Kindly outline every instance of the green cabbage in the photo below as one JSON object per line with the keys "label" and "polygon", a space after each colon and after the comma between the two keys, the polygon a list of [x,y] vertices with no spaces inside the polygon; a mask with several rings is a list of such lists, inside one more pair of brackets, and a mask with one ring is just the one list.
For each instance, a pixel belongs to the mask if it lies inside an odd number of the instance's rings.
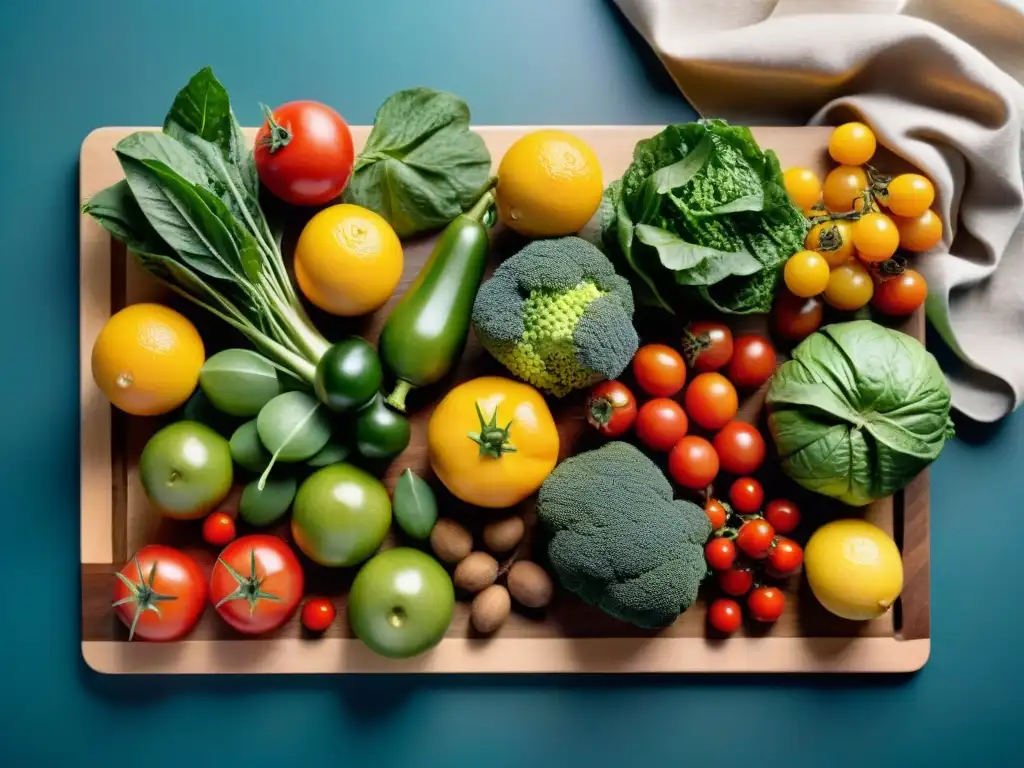
{"label": "green cabbage", "polygon": [[938,457],[946,440],[954,434],[950,413],[950,390],[935,358],[915,338],[865,319],[826,326],[805,339],[774,374],[767,396],[768,425],[782,462],[783,471],[806,488],[854,506],[863,506],[901,489]]}

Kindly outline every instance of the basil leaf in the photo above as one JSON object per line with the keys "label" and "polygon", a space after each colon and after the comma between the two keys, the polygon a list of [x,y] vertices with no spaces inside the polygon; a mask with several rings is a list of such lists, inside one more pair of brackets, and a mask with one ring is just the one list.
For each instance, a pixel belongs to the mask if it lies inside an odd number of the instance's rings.
{"label": "basil leaf", "polygon": [[119,158],[130,158],[140,162],[154,160],[163,164],[190,184],[209,186],[209,181],[206,171],[184,144],[170,136],[160,133],[144,131],[139,131],[124,138],[113,148]]}
{"label": "basil leaf", "polygon": [[82,207],[82,212],[92,217],[116,239],[124,243],[127,248],[137,254],[169,254],[172,250],[160,237],[146,218],[136,201],[126,180],[121,180],[96,194]]}

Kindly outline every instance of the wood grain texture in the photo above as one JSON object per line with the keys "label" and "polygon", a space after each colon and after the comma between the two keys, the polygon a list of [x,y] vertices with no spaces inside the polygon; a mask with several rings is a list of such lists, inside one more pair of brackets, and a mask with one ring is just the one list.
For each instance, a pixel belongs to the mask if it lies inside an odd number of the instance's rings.
{"label": "wood grain texture", "polygon": [[[303,559],[310,592],[332,597],[340,615],[324,639],[307,640],[296,616],[275,634],[254,640],[235,633],[209,609],[187,642],[163,646],[127,641],[127,632],[109,608],[113,572],[136,550],[150,541],[171,544],[192,552],[208,570],[214,554],[200,542],[199,523],[166,520],[149,508],[134,465],[145,441],[165,420],[127,418],[110,407],[92,382],[89,361],[93,340],[108,316],[127,304],[156,299],[181,309],[195,321],[210,349],[243,343],[141,272],[131,257],[85,216],[81,224],[82,612],[83,655],[92,667],[106,672],[322,672],[389,671],[493,672],[908,671],[921,667],[928,656],[929,616],[927,472],[901,493],[858,512],[805,492],[768,464],[760,475],[770,497],[789,496],[800,504],[806,521],[795,537],[802,542],[817,523],[834,516],[862,514],[894,536],[903,553],[906,589],[894,610],[872,622],[849,623],[823,611],[800,574],[784,582],[789,609],[775,626],[746,626],[726,643],[705,640],[704,601],[699,601],[674,625],[659,632],[641,630],[616,621],[564,594],[543,611],[514,610],[508,622],[491,638],[476,637],[468,622],[468,604],[461,601],[447,637],[436,650],[411,663],[381,662],[352,639],[345,616],[345,593],[355,571],[324,569]],[[425,432],[434,401],[456,382],[488,373],[505,373],[471,335],[460,364],[444,381],[409,396],[413,438],[409,448],[382,472],[389,490],[400,472],[409,466],[435,485],[442,513],[463,520],[478,538],[483,524],[495,515],[461,504],[434,481],[426,455]],[[391,307],[405,291],[432,250],[432,237],[404,244],[405,268],[398,292],[382,310],[366,318],[343,320],[309,309],[328,339],[355,332],[375,341]],[[828,128],[756,128],[758,142],[777,151],[784,166],[801,165],[823,170]],[[132,129],[110,128],[92,132],[83,145],[81,160],[81,201],[121,177],[111,147]],[[596,149],[607,181],[620,175],[628,164],[635,142],[660,130],[657,126],[603,127],[572,127]],[[560,430],[562,458],[597,444],[581,417],[582,392],[550,403]],[[533,127],[478,127],[496,162],[513,140]],[[678,341],[679,326],[637,316],[638,327],[646,340]],[[489,271],[524,241],[499,227],[493,234]],[[756,424],[762,417],[763,389],[744,400],[741,417]],[[766,330],[763,318],[745,318],[735,321],[734,330]],[[923,340],[923,315],[899,326]],[[304,220],[299,215],[288,226],[292,243]],[[367,127],[352,129],[357,148],[365,141]],[[513,511],[533,520],[532,501]],[[290,540],[287,524],[273,531]],[[522,555],[532,557],[528,540]]]}

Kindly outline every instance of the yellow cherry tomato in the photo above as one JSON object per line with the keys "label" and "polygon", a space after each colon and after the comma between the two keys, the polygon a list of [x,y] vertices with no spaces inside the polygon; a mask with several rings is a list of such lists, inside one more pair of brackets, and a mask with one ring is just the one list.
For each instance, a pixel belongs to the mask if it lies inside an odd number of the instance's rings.
{"label": "yellow cherry tomato", "polygon": [[892,179],[887,186],[885,205],[895,214],[907,217],[915,217],[923,215],[930,207],[934,201],[935,194],[933,184],[923,175],[909,173],[899,175]]}
{"label": "yellow cherry tomato", "polygon": [[824,257],[831,268],[847,262],[854,257],[854,249],[852,237],[852,226],[849,221],[841,220],[821,222],[813,226],[809,232],[805,241],[805,247],[809,250],[817,251]]}
{"label": "yellow cherry tomato", "polygon": [[877,144],[875,135],[868,126],[860,122],[849,122],[835,128],[830,137],[828,146],[831,157],[838,163],[845,165],[862,165],[870,161],[876,150]]}
{"label": "yellow cherry tomato", "polygon": [[559,449],[559,435],[551,413],[542,395],[529,385],[503,377],[487,376],[466,381],[448,392],[435,409],[429,421],[427,439],[429,456],[434,473],[454,496],[470,504],[490,508],[504,508],[517,504],[535,492],[556,465]]}
{"label": "yellow cherry tomato", "polygon": [[828,283],[830,271],[828,263],[822,255],[814,251],[804,250],[796,253],[787,260],[784,270],[784,278],[786,286],[794,295],[804,298],[815,296],[824,291]]}
{"label": "yellow cherry tomato", "polygon": [[827,209],[834,213],[844,212],[862,208],[861,198],[869,183],[865,170],[859,167],[847,165],[840,165],[833,169],[826,177],[823,187],[823,201]]}
{"label": "yellow cherry tomato", "polygon": [[825,291],[825,298],[828,303],[839,310],[852,311],[859,309],[867,304],[872,298],[874,291],[874,285],[871,275],[863,265],[856,261],[851,261],[832,270]]}
{"label": "yellow cherry tomato", "polygon": [[810,209],[820,200],[822,189],[821,182],[815,173],[809,169],[801,167],[796,167],[785,170],[783,177],[786,191],[792,203],[802,210]]}
{"label": "yellow cherry tomato", "polygon": [[893,256],[899,245],[900,236],[895,224],[886,214],[872,212],[865,214],[852,225],[852,237],[854,246],[860,258],[866,262],[875,263],[887,260]]}
{"label": "yellow cherry tomato", "polygon": [[936,246],[942,240],[942,221],[938,214],[929,209],[919,216],[910,218],[898,216],[892,217],[900,236],[900,247],[913,252],[927,251]]}

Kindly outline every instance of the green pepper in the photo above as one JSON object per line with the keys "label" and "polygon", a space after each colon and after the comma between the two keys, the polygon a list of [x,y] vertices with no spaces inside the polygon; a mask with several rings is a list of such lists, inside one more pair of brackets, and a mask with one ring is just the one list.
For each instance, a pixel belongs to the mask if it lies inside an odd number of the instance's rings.
{"label": "green pepper", "polygon": [[363,456],[370,459],[382,459],[391,458],[402,452],[409,444],[411,433],[410,424],[404,416],[395,412],[386,405],[383,397],[378,394],[370,403],[356,413],[354,427],[356,449]]}

